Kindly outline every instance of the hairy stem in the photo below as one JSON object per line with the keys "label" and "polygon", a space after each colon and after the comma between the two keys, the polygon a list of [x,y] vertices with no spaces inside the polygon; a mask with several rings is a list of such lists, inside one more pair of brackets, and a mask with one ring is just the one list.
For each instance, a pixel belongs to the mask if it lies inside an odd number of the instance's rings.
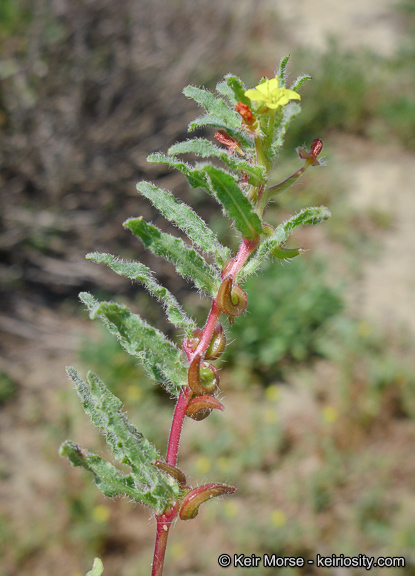
{"label": "hairy stem", "polygon": [[[192,396],[192,391],[189,386],[185,386],[181,391],[174,411],[167,450],[166,463],[176,467],[180,439],[187,407]],[[153,561],[152,576],[162,576],[163,566],[167,543],[168,535],[172,520],[176,517],[178,510],[178,506],[168,513],[156,515],[157,526],[155,548]],[[210,343],[221,312],[217,299],[215,297],[212,302],[212,306],[208,317],[199,343],[196,349],[189,357],[189,363],[198,353],[203,357]],[[242,239],[238,252],[230,268],[226,273],[225,278],[231,274],[235,277],[259,243],[259,237],[253,240]]]}

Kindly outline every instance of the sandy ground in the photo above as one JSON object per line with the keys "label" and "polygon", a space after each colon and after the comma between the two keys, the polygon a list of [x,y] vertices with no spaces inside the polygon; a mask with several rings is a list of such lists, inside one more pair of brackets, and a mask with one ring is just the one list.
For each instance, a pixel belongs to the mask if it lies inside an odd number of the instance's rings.
{"label": "sandy ground", "polygon": [[[339,149],[339,156],[343,156],[345,180],[350,198],[355,207],[368,213],[375,210],[387,212],[391,215],[392,227],[383,235],[376,259],[366,263],[354,298],[358,313],[387,328],[408,330],[415,337],[415,272],[413,248],[415,241],[415,156],[387,145],[366,145],[358,141],[351,144],[345,157]],[[276,0],[275,5],[288,37],[296,44],[320,50],[325,49],[329,36],[335,36],[341,46],[350,49],[365,47],[384,56],[392,55],[399,47],[402,20],[393,11],[395,0],[351,0],[345,3],[334,0]]]}

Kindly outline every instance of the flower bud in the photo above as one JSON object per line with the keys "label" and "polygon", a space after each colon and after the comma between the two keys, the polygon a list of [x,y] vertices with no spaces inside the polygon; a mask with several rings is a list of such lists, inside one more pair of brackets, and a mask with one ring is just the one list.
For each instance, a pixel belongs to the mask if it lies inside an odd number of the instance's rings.
{"label": "flower bud", "polygon": [[233,276],[229,275],[222,283],[218,291],[217,300],[222,311],[228,316],[232,317],[241,315],[247,307],[248,300],[247,295],[239,286],[233,284]]}
{"label": "flower bud", "polygon": [[279,246],[277,246],[272,250],[272,254],[276,257],[280,259],[289,259],[294,257],[304,252],[304,248],[295,248],[291,249]]}
{"label": "flower bud", "polygon": [[184,473],[180,469],[175,466],[170,465],[161,461],[157,460],[152,464],[158,468],[165,472],[174,478],[178,483],[180,487],[186,486],[187,481]]}
{"label": "flower bud", "polygon": [[209,360],[215,360],[219,358],[222,354],[226,346],[226,336],[223,329],[222,325],[218,322],[215,327],[213,335],[205,354],[205,358]]}
{"label": "flower bud", "polygon": [[255,123],[255,119],[249,106],[248,106],[240,101],[235,105],[235,110],[239,113],[242,119],[243,123],[247,125],[247,126],[251,126]]}
{"label": "flower bud", "polygon": [[215,483],[211,483],[196,488],[190,491],[186,494],[181,502],[179,514],[182,520],[189,520],[195,518],[198,513],[200,505],[214,497],[221,496],[227,494],[231,494],[235,492],[236,488],[225,484]]}
{"label": "flower bud", "polygon": [[223,412],[224,407],[217,399],[209,395],[203,396],[197,396],[190,401],[187,407],[186,411],[186,415],[191,418],[195,420],[200,421],[206,418],[210,414],[213,409],[217,409]]}
{"label": "flower bud", "polygon": [[231,137],[227,132],[223,130],[219,130],[214,134],[214,138],[219,142],[225,145],[230,151],[234,151],[239,153],[240,155],[244,156],[244,153],[239,144],[238,141]]}

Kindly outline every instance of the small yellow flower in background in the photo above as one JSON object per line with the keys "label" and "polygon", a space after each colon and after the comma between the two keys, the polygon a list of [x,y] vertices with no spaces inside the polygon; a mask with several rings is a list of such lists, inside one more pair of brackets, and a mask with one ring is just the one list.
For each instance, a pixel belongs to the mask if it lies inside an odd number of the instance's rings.
{"label": "small yellow flower in background", "polygon": [[271,516],[271,522],[275,527],[279,528],[283,527],[286,523],[287,522],[287,518],[285,514],[282,510],[277,509],[272,511]]}
{"label": "small yellow flower in background", "polygon": [[335,423],[338,419],[339,416],[336,408],[332,406],[325,406],[322,411],[323,417],[324,420],[329,423]]}
{"label": "small yellow flower in background", "polygon": [[278,418],[276,411],[274,408],[268,408],[266,409],[265,409],[263,414],[265,423],[268,424],[272,424],[276,422],[277,422]]}
{"label": "small yellow flower in background", "polygon": [[220,457],[216,460],[216,465],[221,472],[227,474],[232,470],[232,465],[233,467],[232,461],[230,458],[224,456]]}
{"label": "small yellow flower in background", "polygon": [[128,386],[127,391],[127,395],[130,400],[138,400],[141,398],[142,394],[142,390],[136,385],[132,384]]}
{"label": "small yellow flower in background", "polygon": [[365,338],[369,337],[371,335],[373,331],[371,326],[368,322],[364,321],[360,321],[358,325],[358,333],[360,337]]}
{"label": "small yellow flower in background", "polygon": [[105,523],[109,520],[110,514],[110,510],[107,506],[103,505],[98,505],[93,508],[93,512],[92,514],[95,521],[99,523]]}
{"label": "small yellow flower in background", "polygon": [[204,456],[200,456],[196,461],[196,467],[199,473],[205,474],[210,471],[211,467],[211,461],[208,457]]}
{"label": "small yellow flower in background", "polygon": [[301,96],[297,92],[279,87],[279,78],[274,78],[260,84],[253,89],[248,90],[244,93],[250,100],[255,101],[262,102],[270,109],[277,109],[278,107],[286,105],[291,100],[301,100]]}
{"label": "small yellow flower in background", "polygon": [[239,513],[239,507],[237,503],[233,501],[226,501],[223,506],[223,510],[226,517],[230,519],[232,519],[236,517]]}
{"label": "small yellow flower in background", "polygon": [[280,388],[277,384],[273,384],[268,386],[265,390],[265,396],[268,401],[272,402],[276,402],[279,400],[280,396]]}
{"label": "small yellow flower in background", "polygon": [[172,559],[178,560],[182,559],[186,555],[187,551],[183,543],[176,543],[172,545],[171,546],[169,552],[170,555]]}

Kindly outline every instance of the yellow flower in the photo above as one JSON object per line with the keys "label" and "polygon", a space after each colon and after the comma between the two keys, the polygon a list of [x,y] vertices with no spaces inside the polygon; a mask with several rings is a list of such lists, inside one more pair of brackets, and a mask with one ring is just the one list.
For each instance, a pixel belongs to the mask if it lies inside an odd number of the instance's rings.
{"label": "yellow flower", "polygon": [[277,77],[259,84],[255,89],[246,90],[245,94],[250,100],[262,102],[270,109],[277,109],[278,107],[286,105],[291,100],[301,100],[301,96],[297,93],[291,90],[284,88],[279,88],[279,80]]}

